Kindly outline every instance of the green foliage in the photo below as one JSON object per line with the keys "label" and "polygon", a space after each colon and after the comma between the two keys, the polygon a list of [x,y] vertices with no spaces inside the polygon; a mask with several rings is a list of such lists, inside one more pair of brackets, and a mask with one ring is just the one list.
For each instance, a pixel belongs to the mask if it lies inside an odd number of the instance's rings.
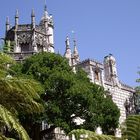
{"label": "green foliage", "polygon": [[16,140],[12,138],[8,138],[4,136],[1,134],[0,135],[0,140]]}
{"label": "green foliage", "polygon": [[[1,131],[4,127],[8,127],[8,132],[13,131],[13,130],[17,132],[19,138],[24,140],[28,140],[29,138],[28,134],[26,132],[22,126],[20,124],[17,119],[18,115],[22,113],[23,115],[28,114],[28,115],[36,113],[41,113],[44,111],[44,107],[41,99],[39,93],[41,93],[44,91],[43,90],[40,84],[33,80],[24,78],[17,77],[13,77],[15,76],[9,74],[10,70],[9,65],[11,65],[15,62],[8,56],[6,54],[0,53],[0,99],[0,127]],[[8,139],[2,135],[0,137],[3,137],[3,139]]]}
{"label": "green foliage", "polygon": [[[92,85],[92,90],[90,94],[88,94],[88,96],[90,95],[89,99],[91,100],[89,107],[90,107],[90,112],[86,112],[85,116],[85,120],[87,120],[87,122],[83,124],[83,128],[86,129],[93,131],[94,130],[99,126],[101,127],[104,134],[114,135],[115,134],[115,130],[118,126],[119,122],[118,121],[120,114],[120,112],[118,108],[115,103],[114,103],[110,97],[106,97],[106,93],[103,88],[104,87],[99,86],[95,84]],[[91,95],[92,92],[92,97]]]}
{"label": "green foliage", "polygon": [[118,119],[120,117],[120,113],[119,108],[118,110],[116,104],[114,104],[112,100],[108,99],[110,98],[108,97],[103,100],[105,101],[100,103],[102,104],[100,105],[102,109],[99,110],[103,111],[99,113],[103,114],[103,123],[100,125],[104,134],[113,135],[115,134],[116,128],[118,125],[119,124]]}
{"label": "green foliage", "polygon": [[135,104],[136,114],[140,114],[140,86],[139,86],[135,88],[135,92],[136,91],[134,95]]}
{"label": "green foliage", "polygon": [[[23,65],[18,65],[18,67],[13,67],[13,71],[14,70],[18,71],[18,75],[27,75],[37,80],[44,86],[45,90],[45,94],[42,94],[42,98],[46,101],[46,114],[44,114],[49,124],[53,124],[56,127],[61,127],[65,132],[69,132],[76,128],[83,128],[91,130],[95,130],[99,125],[108,131],[113,130],[118,126],[119,112],[117,107],[111,99],[106,99],[106,93],[102,87],[91,83],[87,77],[86,73],[82,70],[78,69],[76,73],[73,73],[72,68],[68,65],[67,60],[59,55],[54,54],[50,53],[40,53],[34,55],[31,57],[26,59],[23,63]],[[84,122],[78,125],[75,120],[79,118],[84,120]],[[108,126],[105,127],[108,121],[110,122]]]}
{"label": "green foliage", "polygon": [[22,73],[30,75],[34,75],[32,76],[39,81],[44,84],[46,81],[46,80],[49,76],[49,75],[53,73],[53,71],[71,71],[71,69],[68,64],[66,59],[62,58],[60,55],[56,55],[51,53],[44,53],[46,52],[42,53],[36,54],[31,57],[28,60],[27,58],[24,64],[23,62]]}
{"label": "green foliage", "polygon": [[8,40],[7,40],[4,45],[3,48],[3,52],[6,53],[10,52],[14,52],[14,50],[15,42]]}
{"label": "green foliage", "polygon": [[[137,86],[135,89],[136,93],[135,91],[134,97],[135,101],[135,105],[136,113],[139,115],[129,115],[122,126],[122,139],[135,140],[140,140],[140,114],[139,116],[140,110],[140,86]],[[135,81],[139,83],[140,81],[140,79],[138,79]],[[140,74],[140,71],[137,73]]]}
{"label": "green foliage", "polygon": [[18,132],[16,133],[18,134],[20,139],[25,140],[30,140],[29,136],[28,135],[24,129],[19,123],[16,119],[16,117],[10,112],[5,108],[1,105],[0,106],[0,119],[5,125],[6,123],[6,125],[11,131],[13,129]]}
{"label": "green foliage", "polygon": [[123,128],[122,135],[123,133],[123,137],[124,139],[133,140],[140,140],[140,115],[132,115],[128,116],[128,117],[125,122],[125,124]]}
{"label": "green foliage", "polygon": [[[138,87],[135,87],[135,95],[134,93],[135,104],[136,114],[140,114],[140,86],[136,86]],[[140,83],[140,78],[139,78],[135,80],[137,81],[135,82]],[[139,76],[140,75],[140,71],[138,71]]]}
{"label": "green foliage", "polygon": [[1,66],[6,66],[8,64],[12,64],[16,62],[10,57],[10,56],[5,54],[5,53],[0,52],[0,62]]}
{"label": "green foliage", "polygon": [[74,136],[76,140],[81,140],[79,139],[84,140],[121,140],[121,138],[113,137],[115,136],[104,135],[100,135],[94,132],[87,130],[82,129],[78,129],[76,130],[72,130],[69,134],[69,136],[72,136],[70,137]]}
{"label": "green foliage", "polygon": [[[8,76],[4,78],[1,78],[0,81],[0,103],[5,106],[12,111],[13,110],[26,112],[32,114],[30,113],[38,112],[38,113],[43,111],[43,107],[39,102],[37,103],[40,99],[40,97],[37,93],[36,95],[38,89],[33,88],[34,85],[34,87],[38,86],[39,88],[39,85],[35,82],[31,81],[33,80],[15,78]],[[5,95],[6,92],[6,97]],[[26,111],[25,109],[26,107]]]}
{"label": "green foliage", "polygon": [[3,47],[3,52],[5,53],[10,52],[10,41],[6,41]]}

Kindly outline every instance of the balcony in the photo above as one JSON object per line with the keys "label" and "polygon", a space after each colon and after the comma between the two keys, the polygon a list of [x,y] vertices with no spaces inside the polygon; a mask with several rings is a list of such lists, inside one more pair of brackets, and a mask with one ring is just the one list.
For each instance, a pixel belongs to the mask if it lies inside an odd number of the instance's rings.
{"label": "balcony", "polygon": [[6,54],[9,54],[13,59],[17,61],[21,61],[30,56],[31,56],[37,52],[32,51],[28,51],[26,52],[15,52],[17,53],[13,52],[9,52]]}

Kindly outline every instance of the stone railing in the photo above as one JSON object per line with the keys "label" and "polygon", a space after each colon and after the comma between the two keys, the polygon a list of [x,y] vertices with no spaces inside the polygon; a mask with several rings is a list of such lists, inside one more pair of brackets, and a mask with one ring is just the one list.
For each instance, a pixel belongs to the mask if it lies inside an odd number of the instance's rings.
{"label": "stone railing", "polygon": [[46,134],[43,138],[43,140],[72,140],[72,139],[65,135],[66,134],[56,133],[49,133],[51,134]]}
{"label": "stone railing", "polygon": [[29,52],[22,52],[14,53],[12,52],[8,53],[13,59],[17,61],[21,61],[28,57],[33,55],[34,54],[36,53],[32,51],[27,51]]}

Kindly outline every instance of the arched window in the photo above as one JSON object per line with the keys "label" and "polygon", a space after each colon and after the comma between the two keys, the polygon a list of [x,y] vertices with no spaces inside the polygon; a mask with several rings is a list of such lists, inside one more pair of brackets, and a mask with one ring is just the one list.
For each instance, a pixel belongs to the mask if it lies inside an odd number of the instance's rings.
{"label": "arched window", "polygon": [[94,72],[95,78],[95,80],[99,80],[99,73],[96,69]]}
{"label": "arched window", "polygon": [[37,48],[39,52],[43,52],[43,45],[37,44]]}
{"label": "arched window", "polygon": [[22,52],[28,52],[30,50],[29,47],[29,43],[22,43],[21,45],[20,43],[21,51]]}

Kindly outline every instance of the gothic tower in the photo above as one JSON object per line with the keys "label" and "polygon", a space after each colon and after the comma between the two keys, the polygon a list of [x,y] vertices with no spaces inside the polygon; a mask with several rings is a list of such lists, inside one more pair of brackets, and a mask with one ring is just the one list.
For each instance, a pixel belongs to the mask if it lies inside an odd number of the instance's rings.
{"label": "gothic tower", "polygon": [[113,85],[118,85],[119,83],[118,78],[116,65],[116,61],[112,54],[110,54],[104,58],[104,76],[105,80],[109,82],[113,82],[115,84]]}
{"label": "gothic tower", "polygon": [[68,59],[69,65],[72,66],[72,60],[71,62],[72,57],[70,56],[72,56],[70,46],[69,36],[68,38],[68,35],[65,42],[66,48],[65,52],[64,57]]}
{"label": "gothic tower", "polygon": [[23,59],[26,57],[31,55],[35,53],[42,52],[42,51],[54,53],[54,33],[53,35],[54,25],[52,15],[49,15],[47,10],[47,6],[45,4],[44,8],[43,17],[42,17],[40,22],[38,26],[36,23],[35,18],[35,14],[34,10],[32,10],[31,15],[31,20],[30,24],[19,24],[19,14],[18,10],[16,10],[15,19],[15,24],[14,26],[10,28],[8,18],[6,21],[6,30],[5,41],[12,42],[10,43],[14,44],[14,50],[9,52],[8,53],[12,55],[16,61],[17,60]]}
{"label": "gothic tower", "polygon": [[41,19],[39,26],[43,26],[41,27],[44,28],[46,36],[48,46],[46,50],[45,48],[45,51],[52,52],[54,52],[54,33],[53,35],[54,26],[53,19],[52,15],[49,15],[47,10],[47,6],[45,4],[44,10],[44,14],[42,18]]}
{"label": "gothic tower", "polygon": [[75,39],[73,40],[74,44],[74,50],[72,56],[72,61],[73,65],[74,65],[80,62],[79,54],[77,48],[76,44],[76,40]]}
{"label": "gothic tower", "polygon": [[65,42],[66,46],[66,49],[64,54],[64,58],[65,57],[68,59],[69,63],[70,66],[74,66],[80,62],[79,54],[77,48],[76,44],[76,40],[74,39],[73,43],[74,41],[74,48],[73,53],[71,53],[70,44],[69,38],[68,35]]}
{"label": "gothic tower", "polygon": [[6,20],[6,30],[5,34],[7,34],[7,33],[10,28],[9,17],[7,17]]}

